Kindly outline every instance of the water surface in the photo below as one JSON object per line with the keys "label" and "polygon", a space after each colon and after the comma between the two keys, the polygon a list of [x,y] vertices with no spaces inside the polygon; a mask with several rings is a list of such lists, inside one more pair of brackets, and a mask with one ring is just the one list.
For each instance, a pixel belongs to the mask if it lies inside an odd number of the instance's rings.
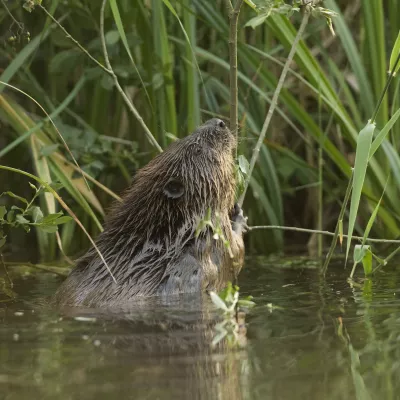
{"label": "water surface", "polygon": [[41,273],[14,280],[14,289],[19,295],[17,302],[0,302],[0,400],[41,399],[242,399],[400,399],[400,311],[399,268],[391,267],[374,277],[373,282],[357,279],[355,286],[346,282],[349,271],[338,265],[331,267],[325,280],[321,280],[313,266],[305,261],[280,265],[254,259],[248,260],[239,282],[242,295],[252,294],[257,305],[246,317],[247,329],[246,346],[232,349],[223,344],[213,350],[211,346],[218,314],[209,307],[202,307],[192,299],[183,299],[169,306],[149,305],[113,313],[88,311],[79,316],[63,315],[43,304],[43,298],[53,293],[61,280],[49,274]]}

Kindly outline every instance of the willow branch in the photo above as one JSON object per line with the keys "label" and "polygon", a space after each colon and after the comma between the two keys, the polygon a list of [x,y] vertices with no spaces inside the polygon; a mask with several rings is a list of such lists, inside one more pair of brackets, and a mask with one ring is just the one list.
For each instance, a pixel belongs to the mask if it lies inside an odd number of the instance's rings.
{"label": "willow branch", "polygon": [[302,21],[300,27],[294,40],[290,51],[287,59],[284,66],[276,88],[272,99],[271,104],[264,123],[261,131],[255,148],[253,152],[250,164],[249,172],[246,179],[243,192],[238,202],[240,206],[242,206],[251,177],[255,164],[258,158],[259,153],[267,131],[277,104],[279,95],[281,91],[288,71],[293,58],[296,52],[297,46],[300,40],[307,25],[310,13],[307,7],[305,7]]}
{"label": "willow branch", "polygon": [[103,51],[104,56],[106,65],[109,71],[109,73],[112,77],[114,81],[115,85],[117,89],[121,95],[128,108],[132,113],[138,121],[143,128],[148,139],[151,144],[161,153],[163,150],[154,137],[147,126],[137,110],[124,91],[120,85],[117,77],[110,63],[106,45],[105,41],[104,28],[104,14],[105,6],[108,0],[103,0],[100,13],[100,34]]}

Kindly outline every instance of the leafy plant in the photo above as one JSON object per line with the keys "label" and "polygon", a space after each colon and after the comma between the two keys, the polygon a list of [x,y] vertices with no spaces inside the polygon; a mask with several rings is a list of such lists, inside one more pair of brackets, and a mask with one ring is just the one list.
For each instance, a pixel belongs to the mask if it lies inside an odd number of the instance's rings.
{"label": "leafy plant", "polygon": [[240,313],[238,309],[247,310],[255,306],[251,296],[247,296],[246,298],[242,299],[239,298],[239,287],[228,282],[226,288],[218,294],[212,291],[208,292],[212,301],[218,310],[222,311],[224,319],[215,326],[216,333],[213,340],[212,345],[215,346],[224,339],[226,339],[229,345],[239,345],[241,342],[241,327],[244,323],[244,312]]}
{"label": "leafy plant", "polygon": [[[34,190],[34,194],[30,200],[17,195],[11,191],[3,192],[0,197],[7,196],[18,201],[18,205],[12,205],[8,210],[5,205],[0,206],[0,248],[5,244],[7,236],[4,231],[4,227],[11,228],[23,228],[26,232],[30,232],[31,228],[35,227],[47,233],[54,233],[58,231],[58,226],[67,223],[73,219],[69,216],[64,216],[62,211],[56,213],[44,215],[40,207],[34,204],[34,203],[37,198],[46,188],[42,186],[38,187],[29,182],[30,187]],[[60,184],[55,186],[60,189]]]}

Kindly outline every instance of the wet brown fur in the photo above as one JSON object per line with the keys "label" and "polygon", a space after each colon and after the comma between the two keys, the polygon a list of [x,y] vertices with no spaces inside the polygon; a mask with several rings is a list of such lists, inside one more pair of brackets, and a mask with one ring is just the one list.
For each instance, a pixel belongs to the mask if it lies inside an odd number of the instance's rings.
{"label": "wet brown fur", "polygon": [[[242,237],[242,229],[245,222],[241,213],[233,213],[235,187],[233,153],[236,143],[235,138],[221,120],[213,119],[204,124],[189,136],[172,144],[136,174],[121,203],[115,205],[106,223],[104,231],[99,235],[96,242],[117,281],[116,285],[93,247],[77,262],[77,266],[59,289],[54,298],[59,305],[107,306],[118,305],[156,295],[167,296],[175,294],[199,292],[209,289],[218,290],[229,280],[235,279],[242,265],[244,249]],[[206,227],[196,239],[195,232],[200,220],[204,218],[209,207],[212,211],[211,218],[214,225],[220,224],[224,235],[230,244],[230,252],[221,240],[214,240],[212,229]]]}

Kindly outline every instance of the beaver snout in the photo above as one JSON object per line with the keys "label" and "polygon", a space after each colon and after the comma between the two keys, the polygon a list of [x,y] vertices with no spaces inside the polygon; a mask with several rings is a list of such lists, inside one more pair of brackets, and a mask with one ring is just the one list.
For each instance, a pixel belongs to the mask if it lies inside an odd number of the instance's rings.
{"label": "beaver snout", "polygon": [[218,118],[214,118],[205,122],[203,126],[205,126],[215,128],[226,128],[226,125],[224,121]]}
{"label": "beaver snout", "polygon": [[226,126],[225,122],[219,119],[217,119],[216,122],[217,126],[219,126],[221,128],[225,128]]}

